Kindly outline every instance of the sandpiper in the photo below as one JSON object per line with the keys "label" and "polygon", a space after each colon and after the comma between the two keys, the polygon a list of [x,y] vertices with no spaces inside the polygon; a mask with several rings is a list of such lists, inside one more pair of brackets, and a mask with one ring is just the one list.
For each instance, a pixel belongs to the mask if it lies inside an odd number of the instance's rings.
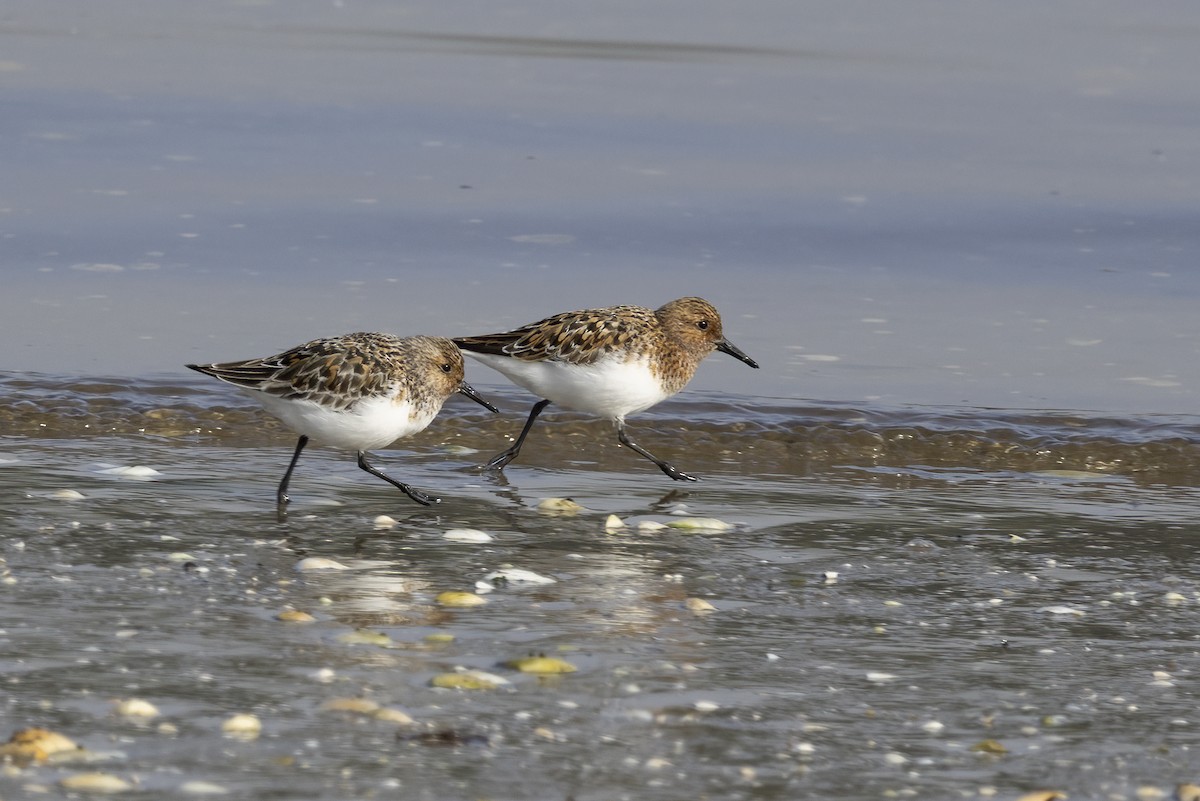
{"label": "sandpiper", "polygon": [[656,457],[632,441],[625,432],[625,416],[646,409],[680,391],[692,377],[701,359],[718,349],[757,369],[760,365],[724,338],[720,315],[710,303],[696,296],[674,300],[655,310],[636,306],[619,306],[562,313],[504,333],[456,338],[452,341],[470,355],[542,398],[534,405],[516,442],[486,463],[489,468],[502,469],[516,457],[537,416],[551,403],[614,420],[618,441],[654,463],[671,479],[693,481],[697,479]]}
{"label": "sandpiper", "polygon": [[367,452],[426,429],[451,394],[461,393],[494,412],[498,410],[464,381],[464,362],[460,350],[447,338],[421,336],[399,337],[378,333],[356,333],[343,336],[315,340],[270,357],[214,364],[190,364],[185,366],[247,390],[270,412],[300,436],[287,469],[277,489],[277,508],[282,515],[288,502],[287,487],[302,450],[309,441],[355,451],[359,468],[395,486],[422,506],[441,501],[385,474],[367,462]]}

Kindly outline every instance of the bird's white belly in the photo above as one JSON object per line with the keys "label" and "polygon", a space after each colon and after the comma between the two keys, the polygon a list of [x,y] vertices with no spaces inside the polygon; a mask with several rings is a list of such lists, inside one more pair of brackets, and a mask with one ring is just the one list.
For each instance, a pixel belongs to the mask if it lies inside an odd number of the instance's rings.
{"label": "bird's white belly", "polygon": [[349,410],[336,411],[307,400],[284,399],[257,392],[252,392],[266,409],[292,430],[322,444],[357,451],[382,448],[403,437],[409,436],[426,428],[436,414],[437,410],[413,417],[413,406],[407,402],[396,403],[391,398],[376,398],[360,401]]}
{"label": "bird's white belly", "polygon": [[560,362],[525,361],[509,357],[467,351],[468,355],[499,371],[516,384],[541,397],[563,407],[616,420],[648,408],[669,397],[659,380],[653,376],[646,359],[621,360],[613,357],[587,366]]}

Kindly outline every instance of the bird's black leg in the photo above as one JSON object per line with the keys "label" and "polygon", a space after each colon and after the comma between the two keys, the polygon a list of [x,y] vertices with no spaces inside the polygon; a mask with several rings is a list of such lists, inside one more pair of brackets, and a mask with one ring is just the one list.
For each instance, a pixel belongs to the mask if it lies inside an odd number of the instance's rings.
{"label": "bird's black leg", "polygon": [[416,502],[422,505],[428,506],[435,503],[440,503],[440,499],[428,495],[413,488],[408,485],[389,476],[380,471],[367,462],[365,452],[359,451],[357,455],[358,459],[357,463],[360,468],[373,475],[398,488]]}
{"label": "bird's black leg", "polygon": [[550,400],[544,398],[534,405],[518,438],[509,448],[492,458],[485,466],[487,468],[501,470],[508,464],[515,459],[519,453],[525,439],[538,415],[550,404]]}
{"label": "bird's black leg", "polygon": [[652,462],[669,477],[678,481],[697,481],[697,478],[679,470],[667,462],[657,458],[628,438],[623,421],[617,421],[617,432],[619,442]]}
{"label": "bird's black leg", "polygon": [[293,471],[303,450],[308,443],[309,439],[307,436],[301,434],[288,467],[277,489],[277,511],[282,512],[285,508],[289,501],[287,490]]}

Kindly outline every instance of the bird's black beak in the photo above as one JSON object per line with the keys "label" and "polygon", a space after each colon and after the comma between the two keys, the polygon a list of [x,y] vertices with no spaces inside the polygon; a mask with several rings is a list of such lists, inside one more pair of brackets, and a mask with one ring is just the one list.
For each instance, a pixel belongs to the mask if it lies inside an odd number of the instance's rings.
{"label": "bird's black beak", "polygon": [[483,398],[467,383],[464,380],[460,385],[458,392],[464,395],[494,413],[499,413],[499,409]]}
{"label": "bird's black beak", "polygon": [[734,357],[751,367],[757,369],[759,368],[759,364],[727,340],[723,339],[716,344],[716,350]]}

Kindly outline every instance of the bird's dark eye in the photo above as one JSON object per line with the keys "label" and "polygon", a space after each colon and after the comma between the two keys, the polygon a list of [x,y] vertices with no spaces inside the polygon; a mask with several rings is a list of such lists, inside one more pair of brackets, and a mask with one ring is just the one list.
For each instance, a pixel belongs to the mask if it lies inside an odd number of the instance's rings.
{"label": "bird's dark eye", "polygon": [[697,322],[697,326],[700,330],[704,331],[708,330],[709,326],[709,322],[706,320],[701,320]]}
{"label": "bird's dark eye", "polygon": [[440,368],[443,372],[448,374],[452,372],[452,365],[449,363],[443,363]]}

